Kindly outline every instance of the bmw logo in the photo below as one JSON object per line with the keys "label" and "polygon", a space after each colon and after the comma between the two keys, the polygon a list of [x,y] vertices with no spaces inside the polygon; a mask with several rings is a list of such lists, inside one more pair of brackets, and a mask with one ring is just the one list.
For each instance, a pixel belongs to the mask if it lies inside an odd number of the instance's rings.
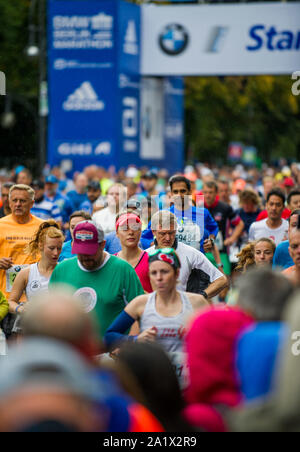
{"label": "bmw logo", "polygon": [[169,24],[163,30],[159,37],[159,44],[162,50],[169,55],[175,56],[183,52],[186,48],[188,44],[189,37],[185,29],[182,25],[176,24]]}

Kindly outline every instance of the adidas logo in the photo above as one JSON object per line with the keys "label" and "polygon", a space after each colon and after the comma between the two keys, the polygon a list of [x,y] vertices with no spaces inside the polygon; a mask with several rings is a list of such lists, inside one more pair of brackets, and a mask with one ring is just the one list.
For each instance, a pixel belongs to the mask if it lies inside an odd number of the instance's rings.
{"label": "adidas logo", "polygon": [[76,89],[74,93],[68,96],[67,100],[63,104],[63,109],[67,111],[91,111],[104,110],[105,106],[104,102],[98,99],[97,93],[95,91],[90,82],[87,81],[82,83],[82,85],[77,89]]}

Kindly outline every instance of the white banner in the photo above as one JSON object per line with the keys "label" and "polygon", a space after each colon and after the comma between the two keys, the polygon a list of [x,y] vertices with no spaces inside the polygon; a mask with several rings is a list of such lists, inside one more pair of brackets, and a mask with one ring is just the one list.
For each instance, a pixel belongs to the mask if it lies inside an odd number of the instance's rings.
{"label": "white banner", "polygon": [[143,75],[243,75],[266,74],[291,74],[295,71],[300,69],[300,3],[263,3],[219,5],[184,5],[172,6],[142,5],[142,59],[141,70]]}

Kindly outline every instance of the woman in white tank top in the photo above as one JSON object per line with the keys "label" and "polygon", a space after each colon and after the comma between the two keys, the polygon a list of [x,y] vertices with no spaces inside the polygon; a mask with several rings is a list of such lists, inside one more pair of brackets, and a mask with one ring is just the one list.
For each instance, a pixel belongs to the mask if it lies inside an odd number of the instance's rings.
{"label": "woman in white tank top", "polygon": [[48,290],[48,283],[54,269],[57,264],[64,240],[64,236],[58,224],[53,220],[49,220],[41,223],[33,239],[28,246],[28,253],[34,256],[41,256],[39,261],[22,269],[17,275],[14,281],[8,302],[9,302],[9,311],[14,314],[21,314],[24,310],[27,302],[38,294]]}
{"label": "woman in white tank top", "polygon": [[[108,329],[105,335],[105,342],[110,349],[116,348],[123,340],[156,341],[170,354],[182,354],[183,338],[187,321],[195,311],[207,305],[208,303],[204,296],[198,294],[178,291],[176,287],[180,269],[180,261],[175,251],[171,248],[165,248],[152,250],[149,254],[149,273],[151,284],[155,291],[152,293],[139,296],[132,300]],[[124,334],[131,326],[135,321],[139,321],[140,332],[136,337],[128,336]]]}

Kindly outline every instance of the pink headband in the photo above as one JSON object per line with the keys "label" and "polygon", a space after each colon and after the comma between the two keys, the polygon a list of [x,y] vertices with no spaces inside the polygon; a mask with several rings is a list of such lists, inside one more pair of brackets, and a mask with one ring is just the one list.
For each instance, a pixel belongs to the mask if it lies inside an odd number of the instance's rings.
{"label": "pink headband", "polygon": [[123,226],[124,224],[128,223],[129,220],[134,220],[136,224],[137,223],[140,224],[142,223],[139,217],[136,215],[132,213],[127,213],[129,214],[124,214],[119,217],[116,223],[116,231],[118,230],[119,226]]}

